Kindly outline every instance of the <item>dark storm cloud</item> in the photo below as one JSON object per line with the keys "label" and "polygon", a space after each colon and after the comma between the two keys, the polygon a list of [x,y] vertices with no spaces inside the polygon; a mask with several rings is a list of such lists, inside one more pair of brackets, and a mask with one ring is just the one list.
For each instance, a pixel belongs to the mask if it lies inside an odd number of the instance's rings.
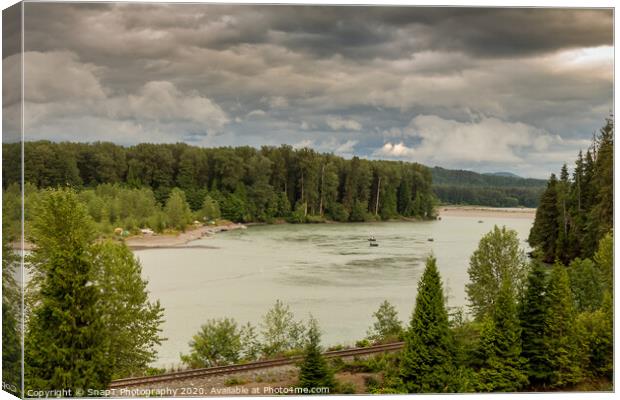
{"label": "dark storm cloud", "polygon": [[[80,43],[80,31],[104,15],[111,17],[123,32],[138,34],[147,30],[162,29],[178,40],[149,43],[133,50],[141,54],[162,54],[175,51],[172,44],[220,49],[238,45],[273,42],[285,45],[297,51],[302,50],[318,55],[330,56],[337,54],[366,59],[374,57],[402,57],[402,51],[455,50],[479,56],[498,57],[521,56],[572,48],[611,45],[613,40],[613,11],[606,9],[526,9],[462,8],[319,6],[256,6],[112,4],[46,4],[28,3],[27,10],[31,38],[28,46],[32,49],[62,46],[63,41],[87,49],[99,50],[108,47],[96,42]],[[210,34],[203,29],[210,25],[217,29],[217,34]],[[226,16],[234,16],[233,20],[226,21]],[[97,39],[103,42],[108,38],[104,36]],[[127,47],[121,46],[117,51],[122,52]],[[108,36],[118,36],[112,30]],[[395,39],[400,39],[400,43],[393,43]]]}
{"label": "dark storm cloud", "polygon": [[[560,158],[578,150],[610,110],[612,97],[612,11],[603,9],[534,9],[323,6],[262,6],[171,4],[96,4],[26,3],[26,124],[33,137],[92,140],[105,139],[127,144],[143,141],[186,141],[206,145],[273,144],[288,143],[342,154],[410,159],[453,166],[474,166],[481,170],[500,169],[540,176],[557,167]],[[2,51],[5,68],[15,68],[18,60],[15,50]],[[530,155],[547,151],[553,161],[544,162]],[[489,144],[496,146],[483,153],[476,146]],[[443,160],[435,160],[432,154],[444,152]],[[490,140],[493,134],[502,134],[503,140]],[[468,145],[452,146],[462,140]]]}

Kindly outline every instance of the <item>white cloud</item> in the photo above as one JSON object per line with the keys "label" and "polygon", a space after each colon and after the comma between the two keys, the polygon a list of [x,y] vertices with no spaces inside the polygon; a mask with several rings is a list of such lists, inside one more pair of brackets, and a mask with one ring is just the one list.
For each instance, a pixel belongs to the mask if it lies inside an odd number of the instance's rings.
{"label": "white cloud", "polygon": [[[196,90],[181,91],[174,83],[164,80],[149,81],[128,93],[116,93],[102,83],[102,77],[109,69],[81,61],[75,53],[67,51],[38,52],[31,51],[24,54],[25,93],[24,106],[26,134],[33,139],[52,136],[63,137],[63,127],[67,131],[75,130],[75,138],[90,140],[99,139],[110,140],[120,132],[125,132],[124,138],[131,137],[140,141],[148,141],[160,139],[165,135],[173,136],[190,132],[202,132],[206,135],[218,134],[229,121],[227,114],[217,103]],[[3,59],[3,67],[14,74],[19,66],[19,55]],[[10,115],[14,104],[19,99],[10,93],[4,101],[4,112]],[[101,131],[100,126],[113,130],[106,135],[93,133]],[[131,131],[136,135],[127,135]],[[80,129],[78,122],[83,124]]]}
{"label": "white cloud", "polygon": [[293,148],[296,149],[306,148],[310,148],[314,147],[314,141],[313,141],[309,139],[305,139],[301,141],[292,145]]}
{"label": "white cloud", "polygon": [[352,119],[348,119],[336,116],[327,116],[326,121],[327,125],[333,130],[344,130],[361,131],[362,125],[357,121]]}
{"label": "white cloud", "polygon": [[266,116],[266,112],[264,110],[256,109],[249,112],[246,117],[250,118],[253,117],[262,117]]}
{"label": "white cloud", "polygon": [[374,152],[374,156],[382,156],[394,158],[412,159],[428,162],[474,162],[511,163],[523,161],[522,150],[543,151],[558,139],[544,131],[523,123],[506,122],[495,118],[482,117],[478,121],[468,122],[461,122],[442,118],[432,115],[420,115],[411,120],[410,124],[404,129],[404,133],[413,138],[416,144],[407,146],[404,142],[388,142]]}
{"label": "white cloud", "polygon": [[381,148],[375,151],[373,155],[386,157],[393,158],[414,158],[417,152],[412,148],[405,146],[403,142],[395,144],[389,142],[384,144]]}
{"label": "white cloud", "polygon": [[[24,63],[25,101],[40,102],[65,101],[69,99],[76,101],[82,101],[86,99],[106,99],[106,93],[97,75],[102,69],[92,64],[80,62],[76,54],[66,51],[41,52],[31,51],[24,53]],[[19,65],[18,55],[14,55],[7,60],[7,64]]]}
{"label": "white cloud", "polygon": [[163,81],[153,81],[145,84],[137,94],[130,95],[126,98],[122,98],[113,104],[122,107],[116,110],[112,109],[113,113],[122,117],[159,121],[175,121],[179,120],[204,125],[211,131],[219,131],[229,120],[225,112],[210,99],[195,92],[189,93],[181,93],[171,82]]}
{"label": "white cloud", "polygon": [[358,140],[347,140],[343,142],[339,141],[332,137],[319,143],[310,139],[304,139],[297,143],[293,144],[293,148],[298,149],[308,147],[322,153],[332,153],[340,156],[347,157],[353,156],[355,146],[358,144]]}

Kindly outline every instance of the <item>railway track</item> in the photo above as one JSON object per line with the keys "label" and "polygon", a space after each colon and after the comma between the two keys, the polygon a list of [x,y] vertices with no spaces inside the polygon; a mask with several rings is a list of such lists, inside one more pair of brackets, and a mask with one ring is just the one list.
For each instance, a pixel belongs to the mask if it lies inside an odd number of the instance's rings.
{"label": "railway track", "polygon": [[[115,380],[110,383],[110,389],[116,389],[163,382],[185,380],[214,375],[224,375],[247,371],[274,367],[278,366],[294,364],[302,360],[302,356],[290,357],[259,361],[242,364],[195,369],[169,373],[154,376],[136,377],[126,378]],[[404,342],[393,343],[360,348],[323,352],[324,357],[329,358],[338,358],[359,356],[371,354],[388,352],[400,350],[404,346]]]}

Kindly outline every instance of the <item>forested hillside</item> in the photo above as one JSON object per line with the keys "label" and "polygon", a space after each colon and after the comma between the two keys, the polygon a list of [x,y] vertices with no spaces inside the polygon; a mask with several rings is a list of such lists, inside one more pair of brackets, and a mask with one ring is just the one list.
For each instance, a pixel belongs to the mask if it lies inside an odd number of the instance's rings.
{"label": "forested hillside", "polygon": [[[366,160],[355,157],[349,161],[331,154],[320,154],[308,148],[294,149],[290,146],[272,147],[200,148],[181,143],[173,144],[140,144],[126,148],[110,143],[59,143],[40,141],[25,143],[25,182],[35,188],[69,186],[88,194],[93,210],[102,209],[95,217],[114,223],[119,219],[127,220],[128,209],[136,209],[136,214],[127,223],[135,227],[140,221],[156,229],[170,223],[141,214],[150,209],[154,213],[174,198],[174,203],[187,202],[192,211],[199,211],[207,202],[220,208],[222,217],[238,222],[269,221],[280,218],[295,222],[310,222],[328,219],[339,221],[360,221],[406,217],[431,218],[436,200],[431,190],[431,174],[429,169],[417,163]],[[4,144],[4,189],[19,181],[20,166],[15,144]]]}
{"label": "forested hillside", "polygon": [[433,190],[441,202],[452,204],[480,205],[496,207],[515,207],[519,206],[530,207],[537,207],[539,199],[546,185],[545,180],[522,178],[505,174],[480,174],[475,172],[463,170],[451,170],[438,167],[432,168]]}
{"label": "forested hillside", "polygon": [[613,228],[613,145],[614,127],[612,119],[608,119],[606,124],[594,138],[591,145],[584,154],[580,152],[575,163],[574,171],[571,177],[565,164],[561,170],[559,179],[553,173],[541,198],[535,221],[528,240],[535,252],[542,260],[551,263],[557,260],[566,264],[576,258],[592,257],[600,240]]}

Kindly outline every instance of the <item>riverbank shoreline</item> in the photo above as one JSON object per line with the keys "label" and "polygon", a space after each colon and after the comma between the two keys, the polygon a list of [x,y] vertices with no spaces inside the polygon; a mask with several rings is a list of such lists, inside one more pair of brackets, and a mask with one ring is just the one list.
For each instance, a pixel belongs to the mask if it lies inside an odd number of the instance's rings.
{"label": "riverbank shoreline", "polygon": [[189,248],[197,246],[187,246],[188,243],[205,237],[209,237],[218,233],[240,229],[247,229],[246,225],[237,223],[214,226],[202,226],[173,235],[158,235],[154,234],[150,235],[135,236],[125,239],[125,243],[130,249],[135,250],[161,249],[172,248]]}
{"label": "riverbank shoreline", "polygon": [[[190,242],[222,232],[240,229],[246,229],[251,226],[267,225],[264,223],[228,223],[223,225],[209,226],[201,226],[175,234],[155,234],[135,236],[124,239],[125,244],[132,250],[166,249],[175,248],[210,248],[210,246],[189,245]],[[507,218],[534,219],[536,208],[497,208],[482,206],[470,206],[446,205],[436,207],[438,218],[447,217]],[[416,222],[422,220],[415,218],[403,218],[387,221],[371,221],[375,222]],[[24,250],[29,251],[33,248],[32,243],[24,242]],[[326,220],[315,223],[340,224],[341,222]],[[21,247],[17,241],[10,245],[17,250]],[[279,220],[274,224],[289,224],[283,220]]]}
{"label": "riverbank shoreline", "polygon": [[447,216],[464,217],[478,217],[501,218],[520,218],[531,219],[535,218],[536,208],[498,208],[479,206],[463,206],[447,205],[437,207],[438,216],[441,217]]}

